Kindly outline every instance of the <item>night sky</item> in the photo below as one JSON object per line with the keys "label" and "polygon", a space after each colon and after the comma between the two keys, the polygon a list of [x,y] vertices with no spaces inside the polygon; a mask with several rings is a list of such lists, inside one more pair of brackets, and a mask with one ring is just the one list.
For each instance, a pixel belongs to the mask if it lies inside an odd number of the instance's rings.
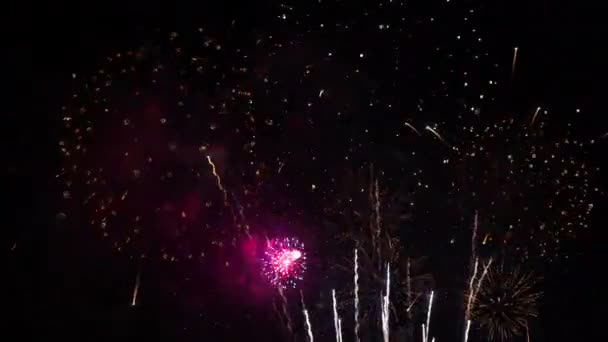
{"label": "night sky", "polygon": [[[296,287],[303,292],[317,341],[334,341],[330,292],[336,287],[344,320],[344,341],[352,341],[352,253],[355,245],[368,252],[367,227],[380,227],[399,253],[377,254],[384,264],[390,259],[395,279],[401,279],[405,257],[423,261],[414,271],[431,277],[418,285],[423,298],[435,290],[432,334],[440,341],[462,341],[464,299],[474,247],[479,258],[511,270],[522,269],[540,277],[539,317],[530,320],[530,341],[602,341],[608,337],[602,324],[607,303],[601,266],[607,261],[605,152],[608,121],[601,104],[602,72],[600,51],[603,23],[592,16],[600,6],[582,3],[560,4],[550,1],[265,1],[182,4],[147,2],[15,6],[5,11],[8,19],[3,21],[4,96],[3,157],[4,236],[0,252],[8,264],[3,273],[3,335],[9,340],[76,340],[269,341],[306,340],[299,290],[286,289],[294,331],[290,338],[274,305],[281,301],[276,289],[260,270],[266,238],[296,237],[305,245],[307,269]],[[384,282],[369,275],[383,268],[382,263],[363,269],[362,292],[379,301]],[[410,318],[395,294],[396,313],[390,323],[398,327],[407,315],[418,329],[425,316],[426,304],[417,303]],[[374,305],[365,302],[370,315],[361,340],[380,341]],[[474,321],[470,341],[487,341],[485,331]],[[373,179],[378,180],[378,211],[369,205],[374,193]],[[471,237],[476,211],[480,223],[472,246]],[[139,294],[132,306],[134,286]],[[402,288],[395,281],[393,294]]]}

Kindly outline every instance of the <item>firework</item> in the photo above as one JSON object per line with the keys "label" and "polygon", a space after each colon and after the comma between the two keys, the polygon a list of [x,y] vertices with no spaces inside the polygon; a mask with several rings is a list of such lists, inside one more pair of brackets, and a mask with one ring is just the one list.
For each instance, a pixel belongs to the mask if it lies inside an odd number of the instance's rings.
{"label": "firework", "polygon": [[137,274],[135,283],[132,297],[131,306],[135,306],[137,302],[138,292],[139,292],[140,280],[140,272],[137,273]]}
{"label": "firework", "polygon": [[382,309],[381,313],[382,329],[384,341],[387,342],[390,340],[390,329],[389,331],[390,325],[390,263],[387,264],[386,279],[386,286],[385,295],[381,296]]}
{"label": "firework", "polygon": [[308,342],[314,342],[313,331],[312,333],[312,328],[308,311],[306,308],[302,291],[300,291],[302,307],[303,314],[305,319],[305,324],[307,331],[308,338]]}
{"label": "firework", "polygon": [[335,289],[332,289],[332,304],[333,310],[334,324],[335,330],[336,342],[342,342],[342,335],[341,320],[338,315],[337,306],[336,293]]}
{"label": "firework", "polygon": [[429,302],[427,314],[426,329],[426,334],[425,332],[426,341],[424,342],[428,342],[430,326],[430,322],[431,318],[433,301],[434,293],[432,290],[429,298]]}
{"label": "firework", "polygon": [[473,318],[487,334],[490,340],[497,340],[506,341],[515,336],[521,336],[526,328],[530,319],[538,316],[538,303],[541,293],[536,289],[539,281],[533,273],[526,273],[517,268],[511,272],[504,272],[494,266],[488,273],[487,279],[476,296],[472,313]]}
{"label": "firework", "polygon": [[303,275],[306,269],[306,256],[304,250],[304,244],[294,238],[284,238],[280,239],[273,239],[268,241],[264,254],[263,265],[263,272],[272,285],[280,289],[291,288],[296,288],[297,282],[303,280]]}
{"label": "firework", "polygon": [[459,147],[454,167],[453,192],[465,209],[476,210],[480,228],[486,244],[524,260],[535,257],[551,260],[559,256],[562,241],[576,237],[579,230],[589,227],[589,215],[593,207],[592,201],[597,190],[591,183],[599,169],[585,162],[584,157],[588,155],[590,143],[575,138],[568,134],[549,134],[544,131],[544,123],[537,121],[533,131],[528,125],[511,118],[488,125],[471,125],[463,128],[463,143]]}
{"label": "firework", "polygon": [[515,72],[516,63],[517,61],[518,47],[514,47],[513,57],[512,62],[511,72],[512,78]]}
{"label": "firework", "polygon": [[355,247],[354,254],[354,306],[355,310],[354,315],[355,326],[354,329],[355,341],[357,342],[360,340],[359,335],[359,276],[358,263],[359,265],[358,256],[358,251]]}

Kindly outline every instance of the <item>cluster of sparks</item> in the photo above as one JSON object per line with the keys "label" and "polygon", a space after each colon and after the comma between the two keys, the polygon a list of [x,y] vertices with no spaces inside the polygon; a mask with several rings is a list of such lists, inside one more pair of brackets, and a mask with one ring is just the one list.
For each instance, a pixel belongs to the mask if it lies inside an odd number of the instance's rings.
{"label": "cluster of sparks", "polygon": [[283,238],[279,239],[273,239],[268,241],[264,254],[263,263],[263,272],[271,284],[276,287],[281,289],[288,288],[295,288],[298,282],[302,280],[307,267],[306,262],[306,257],[303,243],[294,238]]}
{"label": "cluster of sparks", "polygon": [[[89,225],[117,251],[127,250],[137,259],[153,253],[168,261],[205,259],[219,249],[237,246],[241,232],[251,237],[244,212],[254,207],[298,217],[321,212],[343,213],[342,207],[352,210],[359,197],[366,199],[365,187],[348,188],[357,193],[335,201],[346,168],[365,171],[379,150],[393,156],[380,161],[388,169],[382,181],[392,185],[407,177],[412,195],[405,203],[408,211],[419,213],[416,224],[444,209],[438,198],[447,198],[460,220],[477,210],[472,241],[472,265],[465,311],[465,342],[473,323],[479,321],[494,335],[509,336],[492,312],[497,312],[496,295],[488,292],[498,284],[491,268],[492,258],[481,266],[475,250],[477,243],[527,260],[537,256],[548,260],[560,256],[560,244],[588,227],[596,189],[592,180],[599,170],[584,159],[594,141],[575,137],[568,126],[556,134],[549,127],[550,113],[538,105],[524,119],[511,116],[503,119],[486,109],[497,95],[499,67],[490,57],[477,26],[477,11],[471,8],[461,15],[458,33],[440,33],[435,47],[428,49],[426,31],[438,31],[453,9],[448,0],[440,14],[411,19],[404,0],[379,5],[377,18],[365,8],[348,20],[315,23],[292,7],[281,6],[277,24],[298,26],[302,42],[260,33],[252,43],[212,37],[201,28],[194,39],[181,44],[179,34],[171,33],[166,56],[149,46],[114,54],[91,76],[72,75],[77,88],[62,111],[64,133],[57,145],[64,160],[57,176],[62,185],[63,211],[58,217],[75,217],[77,225]],[[268,240],[261,270],[272,286],[281,290],[298,286],[307,268],[304,244],[294,237]],[[499,300],[528,308],[524,316],[533,316],[538,294],[528,287],[529,277],[506,281],[519,291]],[[385,278],[386,289],[379,289],[383,340],[390,340],[391,269],[388,260]],[[359,340],[361,309],[361,255],[354,251],[354,335]],[[377,248],[384,223],[377,180],[368,195],[377,199],[372,209],[375,222],[372,243]],[[430,293],[426,319],[422,327],[423,342],[429,342],[434,291]],[[342,327],[334,290],[331,297],[337,342],[342,341]],[[321,12],[340,13],[342,4],[311,3]],[[409,258],[407,262],[408,315],[419,296],[412,298]],[[357,21],[369,34],[368,45],[358,45],[360,32],[352,28]],[[303,313],[309,341],[313,341],[311,321],[302,297]],[[513,329],[519,332],[525,323],[518,313],[507,312],[515,323]],[[510,68],[511,78],[516,71],[519,49],[514,47]],[[138,273],[131,305],[136,305],[141,280]],[[325,40],[351,42],[352,48],[325,44]],[[445,119],[436,112],[457,112],[456,118]],[[441,231],[436,235],[453,242],[452,232]],[[418,60],[411,60],[412,50],[422,47]],[[403,96],[403,89],[427,89]],[[407,34],[408,44],[396,44]],[[414,140],[421,150],[410,150]],[[491,72],[478,71],[491,65]]]}

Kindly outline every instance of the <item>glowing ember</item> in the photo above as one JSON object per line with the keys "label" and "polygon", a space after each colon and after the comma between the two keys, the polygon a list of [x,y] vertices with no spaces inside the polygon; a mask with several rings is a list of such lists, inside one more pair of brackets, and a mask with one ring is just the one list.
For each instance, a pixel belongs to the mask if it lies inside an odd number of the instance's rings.
{"label": "glowing ember", "polygon": [[268,278],[272,285],[282,288],[295,287],[297,282],[303,279],[303,274],[306,269],[304,247],[300,241],[294,238],[285,238],[281,239],[273,239],[268,242],[263,261],[263,273]]}

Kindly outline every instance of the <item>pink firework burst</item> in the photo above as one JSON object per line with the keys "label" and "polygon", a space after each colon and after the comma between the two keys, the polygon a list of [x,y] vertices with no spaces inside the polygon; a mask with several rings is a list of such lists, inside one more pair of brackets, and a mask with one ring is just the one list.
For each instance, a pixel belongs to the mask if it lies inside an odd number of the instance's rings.
{"label": "pink firework burst", "polygon": [[306,269],[306,256],[304,250],[304,244],[295,238],[286,238],[276,239],[269,240],[264,254],[263,267],[263,272],[273,286],[281,288],[295,288],[298,281],[303,280],[303,274]]}

